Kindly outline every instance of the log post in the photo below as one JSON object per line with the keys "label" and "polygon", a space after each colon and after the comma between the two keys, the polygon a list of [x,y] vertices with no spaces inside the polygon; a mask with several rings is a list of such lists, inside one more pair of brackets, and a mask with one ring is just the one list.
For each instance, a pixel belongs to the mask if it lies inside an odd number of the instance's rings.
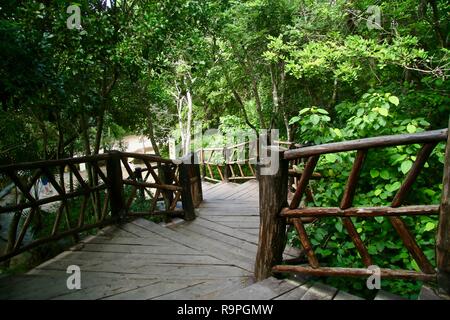
{"label": "log post", "polygon": [[[228,163],[228,148],[226,147],[223,148],[224,166],[224,170],[223,175],[224,179],[223,182],[228,183],[229,181],[230,173],[230,169]],[[217,166],[218,170],[220,170],[220,166]]]}
{"label": "log post", "polygon": [[199,159],[197,153],[193,153],[192,156],[192,161],[194,168],[194,175],[196,178],[196,186],[194,189],[196,190],[195,201],[196,206],[198,206],[203,200],[201,173]]}
{"label": "log post", "polygon": [[[443,179],[443,186],[440,210],[439,222],[436,245],[436,256],[438,275],[437,279],[439,291],[448,295],[450,295],[450,135],[449,133],[447,140],[445,156]],[[449,122],[449,129],[450,127],[450,120]]]}
{"label": "log post", "polygon": [[206,172],[207,170],[205,163],[205,158],[203,146],[200,151],[200,163],[199,163],[201,170],[201,174],[202,180],[207,176]]}
{"label": "log post", "polygon": [[189,155],[183,159],[182,163],[179,164],[179,179],[180,185],[182,189],[182,205],[184,212],[184,219],[187,221],[191,221],[195,219],[195,209],[191,190],[191,186],[190,175],[189,173],[192,165],[191,160],[191,155]]}
{"label": "log post", "polygon": [[[172,168],[170,164],[164,163],[166,164],[158,164],[158,169],[159,177],[162,182],[163,183],[167,185],[172,185],[174,180]],[[165,206],[167,208],[169,207],[173,200],[173,192],[168,190],[163,190]]]}
{"label": "log post", "polygon": [[[174,176],[171,165],[167,163],[158,163],[158,175],[162,183],[168,185],[172,185],[174,180]],[[168,210],[172,203],[174,198],[174,194],[173,191],[167,190],[162,190],[163,199],[164,203],[164,207]],[[170,223],[171,221],[171,217],[167,214],[165,214],[163,218],[165,223]],[[158,193],[157,192],[154,196],[158,196],[159,197]],[[158,203],[158,199],[155,200],[157,204]]]}
{"label": "log post", "polygon": [[108,189],[109,197],[111,212],[111,216],[120,220],[125,214],[125,205],[123,191],[123,181],[121,163],[121,153],[118,151],[109,151],[109,157],[106,164],[107,168],[107,176],[109,180]]}
{"label": "log post", "polygon": [[[143,182],[142,168],[138,167],[136,167],[134,172],[136,179],[137,182]],[[144,187],[141,187],[139,188],[140,194],[141,199],[145,199],[145,194]]]}
{"label": "log post", "polygon": [[[286,220],[279,215],[282,209],[288,206],[287,201],[288,175],[288,161],[283,159],[283,154],[277,150],[269,150],[280,154],[279,167],[274,175],[260,175],[259,180],[259,198],[260,218],[259,239],[258,248],[255,265],[255,277],[257,282],[271,276],[272,272],[272,266],[282,263],[282,257],[286,242]],[[262,164],[258,164],[259,169]]]}

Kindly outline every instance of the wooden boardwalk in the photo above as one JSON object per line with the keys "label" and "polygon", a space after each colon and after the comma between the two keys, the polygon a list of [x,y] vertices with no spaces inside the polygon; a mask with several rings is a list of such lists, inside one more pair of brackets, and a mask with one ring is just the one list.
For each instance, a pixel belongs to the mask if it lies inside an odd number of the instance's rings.
{"label": "wooden boardwalk", "polygon": [[[71,249],[46,262],[24,275],[11,276],[0,278],[0,299],[240,299],[356,299],[356,297],[341,292],[328,286],[301,281],[281,280],[270,278],[254,284],[253,271],[257,248],[259,222],[258,185],[255,180],[240,185],[231,183],[223,184],[203,183],[204,201],[197,211],[197,217],[193,222],[176,221],[170,225],[159,225],[144,219],[138,219],[132,222],[103,229],[98,235],[87,238]],[[69,265],[78,265],[81,271],[81,290],[68,290],[66,283],[69,276],[66,272]],[[290,248],[285,251],[285,257],[295,257],[296,250]]]}

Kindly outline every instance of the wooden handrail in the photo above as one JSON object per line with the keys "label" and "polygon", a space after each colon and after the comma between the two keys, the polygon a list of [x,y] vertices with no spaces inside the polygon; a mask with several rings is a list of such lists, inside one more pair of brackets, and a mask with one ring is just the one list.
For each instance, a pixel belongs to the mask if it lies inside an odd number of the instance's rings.
{"label": "wooden handrail", "polygon": [[[320,145],[288,150],[279,153],[280,159],[280,166],[276,174],[260,180],[260,238],[258,249],[255,274],[258,281],[270,276],[274,272],[293,272],[307,275],[328,276],[365,276],[369,274],[368,269],[326,267],[320,264],[316,256],[304,224],[307,219],[340,219],[366,267],[373,264],[373,260],[358,233],[350,217],[386,217],[419,267],[420,271],[382,269],[382,276],[402,279],[437,280],[439,287],[449,294],[450,290],[450,217],[449,192],[450,160],[450,145],[449,128],[418,133],[375,137]],[[409,172],[407,173],[390,206],[368,207],[353,207],[352,204],[360,172],[369,149],[412,144],[422,145]],[[357,151],[354,163],[350,172],[339,207],[309,207],[301,205],[302,197],[307,194],[309,181],[313,176],[315,167],[322,154]],[[416,205],[402,206],[415,181],[437,144],[447,141],[444,169],[442,201],[440,205]],[[439,215],[436,250],[437,271],[419,246],[401,216]],[[286,234],[283,226],[287,222],[294,225],[310,266],[281,265]],[[305,166],[296,183],[296,190],[289,204],[287,200],[287,192],[282,186],[288,183],[290,170],[286,162],[305,159]]]}
{"label": "wooden handrail", "polygon": [[[195,162],[178,164],[171,160],[154,155],[111,151],[107,153],[91,156],[56,160],[29,162],[0,166],[0,174],[10,179],[16,188],[19,198],[16,203],[0,206],[0,214],[15,213],[10,226],[8,243],[6,253],[0,253],[0,261],[6,261],[18,254],[42,244],[58,240],[69,235],[78,238],[78,233],[137,217],[152,215],[162,215],[166,217],[181,216],[189,220],[195,219],[194,206],[198,206],[202,199],[200,173]],[[36,216],[41,214],[41,206],[57,202],[57,209],[50,226],[51,232],[24,243],[25,236]],[[48,182],[57,193],[46,198],[35,198],[33,190],[42,176],[47,177]],[[137,197],[150,203],[150,208],[145,211],[133,212],[131,205]],[[84,162],[89,170],[93,171],[89,181],[85,180],[76,165]],[[75,217],[70,215],[71,200],[76,198],[80,199],[81,206]],[[140,167],[133,170],[129,163],[130,157],[143,162],[145,168]],[[70,191],[66,191],[67,179],[64,174],[66,168],[69,168],[70,182],[77,183],[77,190],[71,183]],[[124,193],[126,185],[130,192],[126,199]],[[121,175],[124,167],[130,177]],[[177,203],[181,200],[183,210],[178,208]],[[23,171],[32,171],[24,177]],[[24,209],[29,210],[26,215],[22,215]],[[106,164],[106,171],[100,167]],[[92,215],[90,212],[89,205],[92,209]],[[158,204],[159,199],[164,202]],[[23,219],[23,223],[18,223]]]}
{"label": "wooden handrail", "polygon": [[419,133],[383,136],[374,137],[362,139],[325,144],[289,150],[284,152],[284,159],[290,160],[323,154],[358,150],[370,148],[376,148],[393,146],[410,144],[439,142],[447,140],[448,129],[439,129],[441,130],[427,131]]}
{"label": "wooden handrail", "polygon": [[55,160],[43,160],[32,162],[26,162],[4,165],[0,166],[0,172],[19,170],[27,170],[36,169],[44,167],[54,167],[64,165],[76,164],[85,163],[96,162],[106,160],[111,156],[107,153],[103,154],[71,158],[67,158]]}
{"label": "wooden handrail", "polygon": [[152,162],[166,163],[169,164],[174,163],[172,160],[163,158],[159,156],[146,154],[139,153],[121,152],[120,153],[122,157],[141,159],[139,160],[146,160]]}

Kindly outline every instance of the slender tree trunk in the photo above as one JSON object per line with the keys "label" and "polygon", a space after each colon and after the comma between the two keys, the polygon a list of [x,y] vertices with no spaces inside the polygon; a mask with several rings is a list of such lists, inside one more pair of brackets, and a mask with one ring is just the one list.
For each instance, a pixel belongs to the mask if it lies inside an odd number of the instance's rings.
{"label": "slender tree trunk", "polygon": [[150,142],[151,140],[153,150],[156,155],[160,155],[160,153],[158,145],[155,138],[154,127],[153,122],[150,111],[148,113],[148,122],[149,134]]}
{"label": "slender tree trunk", "polygon": [[48,132],[46,126],[44,122],[40,122],[40,125],[41,131],[43,135],[43,143],[44,155],[44,159],[47,160],[49,155],[48,148]]}
{"label": "slender tree trunk", "polygon": [[[89,130],[88,121],[84,112],[82,110],[80,122],[81,120],[82,136],[83,140],[85,149],[85,153],[86,157],[91,155],[91,150],[89,134]],[[88,163],[86,163],[86,170],[88,177],[88,182],[90,187],[96,186],[95,185],[95,183],[92,170],[92,166]],[[92,206],[94,211],[94,215],[97,217],[99,216],[98,207],[96,199],[95,193],[91,196]]]}
{"label": "slender tree trunk", "polygon": [[86,117],[86,115],[83,110],[81,113],[80,125],[81,127],[83,141],[85,150],[85,154],[86,156],[90,156],[91,155],[91,151],[89,134],[89,130],[88,121]]}
{"label": "slender tree trunk", "polygon": [[281,60],[280,65],[280,88],[279,101],[281,108],[283,117],[283,121],[285,126],[286,132],[286,134],[288,141],[293,141],[292,132],[291,128],[289,124],[289,120],[287,111],[287,106],[285,102],[285,96],[286,86],[285,88],[286,79],[285,62]]}
{"label": "slender tree trunk", "polygon": [[263,114],[262,111],[262,107],[258,90],[258,84],[256,79],[255,76],[252,76],[252,89],[255,100],[257,112],[260,124],[260,128],[266,128],[266,127]]}
{"label": "slender tree trunk", "polygon": [[96,127],[96,135],[94,145],[94,149],[93,153],[95,154],[99,154],[102,137],[104,123],[104,119],[105,109],[103,106],[101,112],[96,118],[97,122]]}
{"label": "slender tree trunk", "polygon": [[284,110],[283,111],[283,120],[287,135],[287,140],[290,142],[292,142],[292,134],[289,123],[289,120]]}
{"label": "slender tree trunk", "polygon": [[47,127],[44,121],[31,109],[30,108],[30,112],[34,117],[37,120],[40,131],[41,129],[43,144],[44,154],[44,158],[46,161],[49,157],[48,144],[48,132]]}
{"label": "slender tree trunk", "polygon": [[270,71],[271,80],[272,88],[272,93],[273,107],[271,119],[270,128],[271,130],[274,126],[276,117],[279,111],[279,101],[277,80],[276,77],[275,72],[273,69],[273,65],[270,65],[269,69]]}
{"label": "slender tree trunk", "polygon": [[64,155],[64,131],[62,126],[61,119],[59,112],[55,112],[55,116],[57,121],[58,135],[58,140],[57,155],[57,159],[61,159]]}
{"label": "slender tree trunk", "polygon": [[247,75],[251,80],[251,88],[253,95],[255,99],[256,108],[261,129],[266,128],[267,128],[265,124],[264,117],[262,111],[262,106],[259,94],[258,86],[258,82],[256,76],[253,71],[254,69],[251,60],[247,58],[248,59],[244,59],[241,61],[244,70]]}
{"label": "slender tree trunk", "polygon": [[103,77],[103,84],[102,84],[100,97],[101,99],[100,111],[96,118],[97,122],[96,127],[96,135],[94,145],[94,154],[98,154],[100,150],[101,143],[104,124],[104,118],[108,108],[109,100],[109,96],[118,78],[118,74],[115,69],[111,80],[109,84],[106,83],[106,71],[104,72]]}
{"label": "slender tree trunk", "polygon": [[446,41],[443,34],[441,29],[439,19],[440,21],[439,14],[439,13],[436,0],[429,0],[430,5],[431,5],[433,16],[433,27],[438,41],[441,47],[445,47],[446,45]]}
{"label": "slender tree trunk", "polygon": [[286,111],[286,107],[284,103],[285,81],[285,76],[286,76],[284,68],[284,62],[280,62],[279,66],[280,70],[280,79],[278,82],[273,65],[270,66],[270,71],[272,86],[272,91],[273,105],[274,107],[272,113],[272,118],[270,128],[271,130],[275,125],[276,115],[281,112],[285,128],[288,141],[291,141],[292,137],[291,136],[291,132],[289,124],[289,120]]}
{"label": "slender tree trunk", "polygon": [[179,125],[180,129],[181,140],[182,152],[183,156],[185,153],[185,146],[186,142],[183,123],[182,114],[183,98],[179,96],[178,95],[177,102],[178,120]]}
{"label": "slender tree trunk", "polygon": [[187,120],[186,126],[185,151],[184,155],[186,155],[189,153],[190,147],[191,136],[192,116],[193,106],[191,93],[189,89],[187,89],[186,97],[186,101],[188,109]]}
{"label": "slender tree trunk", "polygon": [[329,107],[330,109],[335,105],[337,98],[338,81],[336,77],[334,80],[333,87],[333,92],[330,105]]}

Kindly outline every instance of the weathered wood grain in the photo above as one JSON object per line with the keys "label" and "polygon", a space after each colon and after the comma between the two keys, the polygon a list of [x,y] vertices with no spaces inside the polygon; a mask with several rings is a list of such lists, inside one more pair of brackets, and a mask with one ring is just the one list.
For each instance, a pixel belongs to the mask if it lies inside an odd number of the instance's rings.
{"label": "weathered wood grain", "polygon": [[448,129],[441,129],[439,130],[429,131],[413,134],[396,135],[375,137],[334,143],[325,144],[284,151],[284,159],[289,160],[322,154],[348,151],[371,148],[386,147],[400,145],[420,143],[429,143],[441,141],[445,141],[447,138]]}
{"label": "weathered wood grain", "polygon": [[220,298],[224,300],[267,300],[274,299],[283,294],[297,288],[299,284],[294,283],[276,279],[272,277],[270,277],[243,289],[237,291],[229,295]]}
{"label": "weathered wood grain", "polygon": [[[286,243],[286,221],[279,216],[281,209],[287,205],[288,161],[283,160],[281,155],[277,154],[279,157],[279,164],[277,172],[273,175],[260,175],[259,180],[260,223],[258,248],[255,265],[255,277],[258,282],[271,276],[273,266],[281,262]],[[278,152],[278,150],[272,150],[271,152]]]}
{"label": "weathered wood grain", "polygon": [[[443,178],[443,187],[441,201],[439,223],[436,242],[436,257],[438,273],[438,282],[440,289],[450,296],[450,134],[448,135],[446,148]],[[450,127],[450,120],[449,122],[449,129]]]}

